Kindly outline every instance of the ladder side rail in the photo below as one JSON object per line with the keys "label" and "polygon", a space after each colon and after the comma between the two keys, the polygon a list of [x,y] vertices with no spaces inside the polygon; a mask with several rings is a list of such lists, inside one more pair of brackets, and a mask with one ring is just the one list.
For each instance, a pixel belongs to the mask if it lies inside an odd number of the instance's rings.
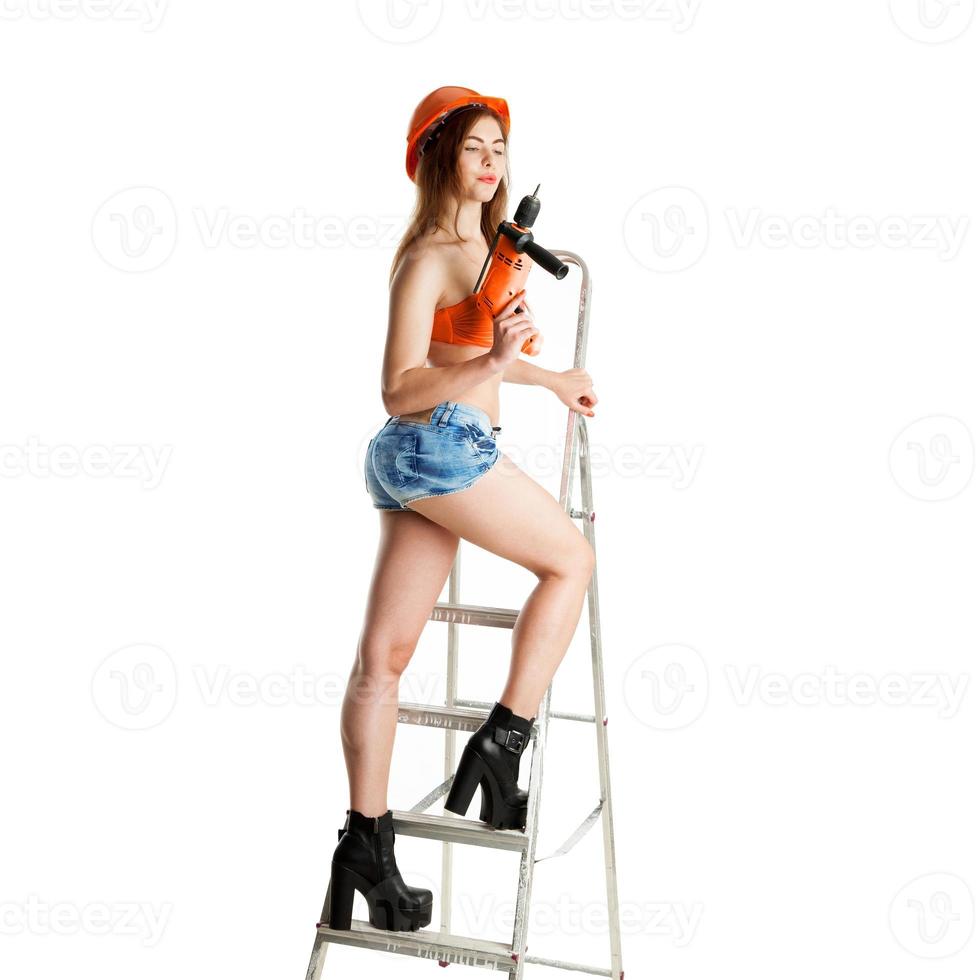
{"label": "ladder side rail", "polygon": [[[596,743],[602,807],[601,814],[603,832],[611,970],[612,978],[620,978],[623,971],[622,960],[617,868],[616,870],[607,726],[598,588],[598,561],[595,562],[587,594],[595,712]],[[594,513],[589,440],[584,418],[580,416],[581,434],[580,467],[583,532],[595,551],[595,527],[591,517]]]}
{"label": "ladder side rail", "polygon": [[528,843],[521,853],[518,886],[515,904],[515,913],[512,951],[516,966],[511,973],[512,980],[522,980],[523,976],[529,924],[529,909],[534,869],[544,760],[550,716],[552,685],[549,684],[539,710],[539,734],[532,746],[531,768],[529,777],[528,806],[526,826],[528,837]]}
{"label": "ladder side rail", "polygon": [[[440,913],[441,931],[451,933],[453,889],[453,844],[449,841],[442,842]],[[446,707],[457,707],[458,684],[459,625],[454,622],[448,622],[447,650]],[[460,588],[462,541],[460,541],[449,576],[449,602],[455,604],[460,602]],[[455,772],[456,730],[448,727],[445,732],[444,757],[444,778],[448,779]]]}
{"label": "ladder side rail", "polygon": [[314,943],[306,975],[306,980],[320,980],[323,969],[329,941],[323,934],[318,931],[315,936]]}
{"label": "ladder side rail", "polygon": [[[546,740],[547,716],[550,711],[551,689],[550,684],[544,698],[545,712],[541,733],[533,746],[529,801],[529,825],[533,820],[532,843],[522,854],[516,909],[513,951],[518,963],[517,980],[523,975],[523,955],[527,937],[526,907],[533,870],[538,806],[537,799],[543,774],[543,752]],[[591,278],[586,265],[578,254],[566,251],[554,252],[560,260],[579,267],[581,275],[573,367],[584,366],[591,301]],[[568,409],[559,501],[568,514],[576,430],[574,425],[576,413]],[[448,932],[452,889],[451,871],[452,859],[451,844],[445,841],[443,849],[441,920],[444,929]],[[447,704],[455,708],[457,694],[458,646],[455,623],[450,623],[449,648],[447,676]],[[455,733],[447,729],[444,774],[447,779],[452,774],[455,756]],[[461,540],[450,578],[450,603],[459,603],[458,582]]]}
{"label": "ladder side rail", "polygon": [[[574,252],[558,250],[554,252],[557,258],[567,264],[578,266],[581,273],[581,281],[577,317],[573,368],[584,368],[587,346],[590,310],[591,306],[591,277],[583,259]],[[577,431],[576,420],[579,414],[569,407],[565,430],[565,443],[562,464],[561,482],[558,500],[566,514],[570,511],[572,489],[571,484],[574,474],[573,464]]]}
{"label": "ladder side rail", "polygon": [[[523,980],[529,921],[528,904],[532,886],[540,807],[540,793],[543,780],[543,764],[548,732],[553,682],[547,688],[542,704],[539,736],[533,747],[529,785],[528,830],[528,847],[522,851],[515,914],[515,924],[512,948],[517,966],[512,974],[513,980]],[[564,251],[553,252],[561,261],[578,266],[582,272],[578,308],[573,366],[580,367],[584,364],[590,307],[591,281],[586,264],[577,254]],[[564,511],[568,513],[570,508],[571,480],[576,431],[575,420],[577,413],[569,408],[566,423],[559,501]]]}

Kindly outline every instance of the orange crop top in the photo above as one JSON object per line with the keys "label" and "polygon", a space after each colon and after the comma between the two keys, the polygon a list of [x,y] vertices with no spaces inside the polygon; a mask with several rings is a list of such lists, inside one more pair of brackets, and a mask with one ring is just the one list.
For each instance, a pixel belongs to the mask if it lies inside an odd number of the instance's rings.
{"label": "orange crop top", "polygon": [[471,293],[461,302],[452,306],[435,310],[431,339],[451,344],[462,345],[471,345],[489,348],[493,347],[493,319],[488,309],[480,302],[481,294]]}

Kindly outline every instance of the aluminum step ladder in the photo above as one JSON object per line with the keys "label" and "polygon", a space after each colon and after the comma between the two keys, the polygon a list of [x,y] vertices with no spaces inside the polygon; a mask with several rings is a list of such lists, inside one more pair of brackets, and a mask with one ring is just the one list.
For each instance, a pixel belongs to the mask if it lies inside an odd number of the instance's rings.
{"label": "aluminum step ladder", "polygon": [[[525,964],[538,964],[622,980],[623,974],[609,764],[599,613],[597,572],[594,568],[587,593],[595,711],[591,714],[552,711],[550,684],[532,726],[526,831],[494,829],[482,821],[427,813],[428,809],[449,793],[456,763],[456,732],[475,732],[484,721],[493,703],[460,699],[457,695],[458,671],[458,628],[460,624],[512,629],[520,610],[461,603],[460,599],[461,543],[449,576],[449,601],[435,605],[428,619],[448,624],[448,662],[445,706],[399,702],[398,723],[445,729],[444,781],[409,810],[392,810],[395,834],[443,841],[440,931],[380,931],[363,920],[352,920],[351,930],[332,930],[328,925],[329,892],[316,932],[306,980],[320,980],[329,942],[435,960],[442,966],[461,964],[508,972],[510,980],[523,980]],[[609,929],[610,966],[602,967],[528,955],[528,913],[535,863],[567,853],[600,817],[602,825]],[[561,846],[546,858],[536,856],[544,756],[549,727],[552,719],[591,723],[595,728],[599,782],[599,802]],[[512,943],[508,944],[451,933],[453,844],[473,845],[519,852],[521,856]],[[585,416],[568,409],[559,502],[572,519],[581,520],[583,533],[595,550],[594,518],[589,447]],[[591,282],[587,267],[578,255],[557,251],[558,259],[581,268],[581,283],[573,367],[584,367],[590,310]],[[581,508],[571,506],[572,460],[578,458],[581,483]]]}

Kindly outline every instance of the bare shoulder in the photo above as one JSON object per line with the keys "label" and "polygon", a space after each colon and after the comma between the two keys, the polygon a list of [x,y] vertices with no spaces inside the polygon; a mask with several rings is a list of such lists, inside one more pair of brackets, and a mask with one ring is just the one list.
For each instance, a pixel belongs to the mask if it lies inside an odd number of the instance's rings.
{"label": "bare shoulder", "polygon": [[434,238],[430,237],[417,243],[407,250],[400,263],[391,284],[391,303],[401,303],[408,302],[413,305],[419,301],[437,306],[442,296],[447,276],[449,258],[444,244]]}

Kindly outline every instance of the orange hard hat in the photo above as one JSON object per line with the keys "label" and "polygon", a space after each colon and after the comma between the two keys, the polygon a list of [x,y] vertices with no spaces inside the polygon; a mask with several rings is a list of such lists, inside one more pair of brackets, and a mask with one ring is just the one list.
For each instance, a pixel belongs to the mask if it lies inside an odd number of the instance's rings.
{"label": "orange hard hat", "polygon": [[419,158],[424,151],[426,141],[437,133],[445,121],[456,112],[473,107],[487,107],[502,117],[504,125],[504,136],[508,134],[510,121],[508,104],[502,98],[483,96],[471,89],[457,86],[443,86],[430,93],[418,104],[412,116],[407,137],[406,169],[410,179],[414,180]]}

